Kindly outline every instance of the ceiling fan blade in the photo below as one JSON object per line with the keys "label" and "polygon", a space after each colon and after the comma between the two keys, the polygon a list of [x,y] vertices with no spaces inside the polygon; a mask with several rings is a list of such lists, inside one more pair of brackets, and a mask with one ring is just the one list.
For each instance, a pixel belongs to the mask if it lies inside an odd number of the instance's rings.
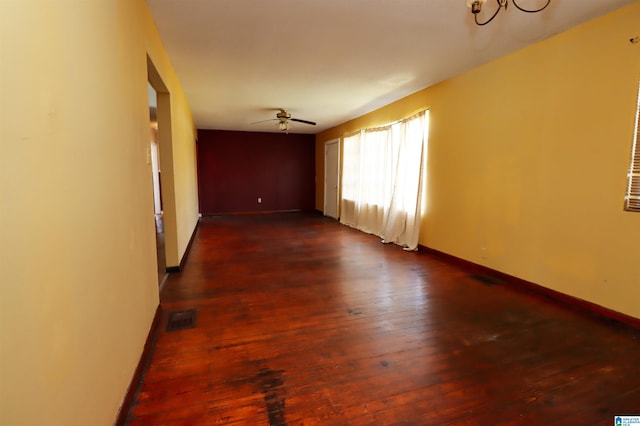
{"label": "ceiling fan blade", "polygon": [[292,121],[298,122],[311,125],[316,125],[316,123],[311,121],[300,119],[294,118],[290,118],[291,122]]}
{"label": "ceiling fan blade", "polygon": [[276,119],[271,119],[256,121],[249,124],[253,124],[251,125],[256,124],[257,124],[265,122],[274,121],[278,121],[277,117]]}

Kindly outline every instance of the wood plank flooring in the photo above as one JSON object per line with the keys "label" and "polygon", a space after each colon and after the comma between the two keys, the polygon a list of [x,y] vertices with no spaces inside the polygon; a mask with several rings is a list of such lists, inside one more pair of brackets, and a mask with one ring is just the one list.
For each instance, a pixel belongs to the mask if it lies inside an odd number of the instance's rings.
{"label": "wood plank flooring", "polygon": [[[506,284],[492,285],[469,271],[425,254],[406,251],[314,213],[271,214],[203,218],[183,272],[169,276],[161,295],[163,320],[153,355],[129,415],[128,425],[521,425],[613,425],[614,415],[640,415],[640,333],[575,312],[538,297],[511,290]],[[196,308],[196,327],[183,330],[165,332],[170,312]]]}

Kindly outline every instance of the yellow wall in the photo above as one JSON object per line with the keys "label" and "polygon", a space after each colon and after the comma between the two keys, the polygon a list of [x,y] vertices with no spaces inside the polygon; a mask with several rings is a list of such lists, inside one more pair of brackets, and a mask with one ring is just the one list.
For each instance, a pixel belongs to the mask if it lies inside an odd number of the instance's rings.
{"label": "yellow wall", "polygon": [[428,161],[427,208],[421,223],[421,244],[632,316],[640,319],[640,277],[637,272],[638,254],[635,244],[640,240],[640,214],[623,212],[622,207],[632,139],[636,98],[640,76],[640,44],[629,44],[629,38],[639,35],[640,1],[629,6],[415,94],[367,115],[317,135],[317,209],[322,210],[323,145],[326,141],[358,129],[399,119],[422,107],[430,108],[430,133]]}
{"label": "yellow wall", "polygon": [[176,196],[176,255],[180,257],[197,220],[193,125],[186,101],[163,49],[144,0],[48,1],[50,0],[0,1],[0,199],[0,425],[112,425],[139,358],[158,303],[151,170],[145,159],[149,142],[146,54],[152,58],[172,95],[174,169]]}

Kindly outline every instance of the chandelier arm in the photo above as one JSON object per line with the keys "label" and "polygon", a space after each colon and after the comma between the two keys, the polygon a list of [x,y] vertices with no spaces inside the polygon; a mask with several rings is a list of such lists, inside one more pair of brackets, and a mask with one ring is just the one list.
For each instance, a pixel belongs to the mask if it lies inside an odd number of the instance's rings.
{"label": "chandelier arm", "polygon": [[525,9],[518,5],[516,0],[512,0],[514,5],[518,10],[528,13],[536,13],[541,11],[547,8],[549,5],[551,1],[552,0],[547,0],[545,5],[538,9],[532,10]]}
{"label": "chandelier arm", "polygon": [[494,13],[489,19],[484,22],[479,22],[478,19],[478,14],[474,14],[474,19],[476,24],[480,26],[482,26],[486,25],[492,21],[498,14],[503,7],[506,9],[506,4],[508,3],[504,0],[496,0],[498,4],[498,7]]}

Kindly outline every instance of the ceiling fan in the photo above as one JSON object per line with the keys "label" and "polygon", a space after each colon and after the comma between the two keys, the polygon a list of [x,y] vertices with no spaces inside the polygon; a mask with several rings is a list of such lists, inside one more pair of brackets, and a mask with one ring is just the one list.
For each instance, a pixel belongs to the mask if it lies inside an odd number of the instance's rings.
{"label": "ceiling fan", "polygon": [[292,114],[287,110],[283,108],[279,108],[275,119],[263,120],[262,122],[266,121],[270,121],[277,120],[278,122],[277,124],[279,129],[282,131],[288,131],[291,126],[291,122],[299,122],[305,124],[312,125],[316,126],[316,122],[301,119],[292,117]]}

